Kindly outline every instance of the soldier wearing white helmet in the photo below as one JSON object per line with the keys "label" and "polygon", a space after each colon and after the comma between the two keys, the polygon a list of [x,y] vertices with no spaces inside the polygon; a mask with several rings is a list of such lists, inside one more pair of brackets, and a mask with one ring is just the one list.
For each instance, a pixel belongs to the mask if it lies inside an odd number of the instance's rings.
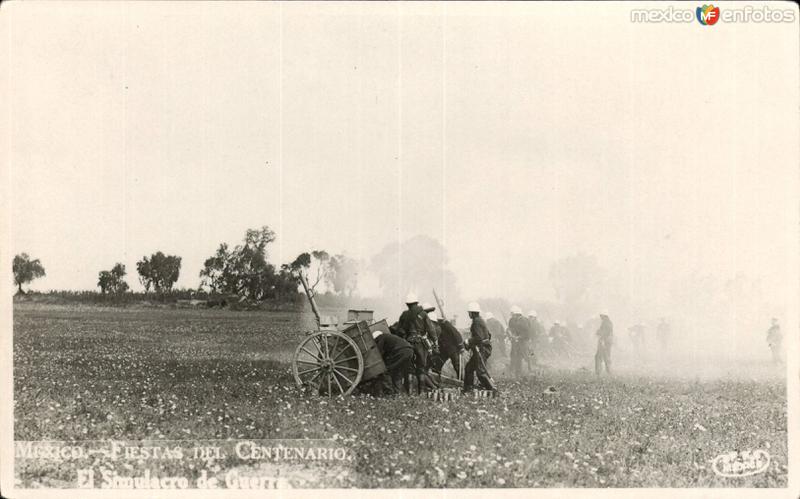
{"label": "soldier wearing white helmet", "polygon": [[469,391],[473,389],[475,377],[477,374],[478,381],[483,388],[490,390],[496,390],[486,367],[486,363],[492,352],[491,335],[485,322],[480,315],[481,311],[479,304],[476,302],[470,302],[468,306],[468,312],[472,322],[470,330],[470,337],[467,343],[467,349],[473,352],[465,367],[464,391]]}

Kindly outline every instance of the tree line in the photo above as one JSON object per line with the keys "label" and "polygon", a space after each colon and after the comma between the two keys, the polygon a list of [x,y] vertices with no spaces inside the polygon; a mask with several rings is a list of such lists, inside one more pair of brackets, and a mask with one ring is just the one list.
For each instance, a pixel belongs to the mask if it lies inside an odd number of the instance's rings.
{"label": "tree line", "polygon": [[[241,244],[232,246],[225,242],[221,243],[214,254],[205,260],[199,275],[200,281],[199,291],[212,294],[233,295],[256,301],[295,299],[298,293],[298,276],[302,274],[306,279],[313,293],[322,291],[349,298],[357,287],[358,266],[355,260],[343,254],[332,255],[322,249],[301,253],[290,263],[282,264],[277,267],[269,261],[268,246],[276,240],[276,233],[267,226],[256,229],[248,229]],[[136,264],[138,279],[146,293],[166,294],[171,292],[180,275],[182,257],[158,251],[149,256],[144,256]],[[47,274],[40,259],[32,259],[26,252],[15,256],[13,262],[13,278],[19,294],[25,294],[22,287]],[[119,295],[129,292],[130,288],[126,280],[127,273],[125,264],[117,262],[108,270],[101,270],[98,274],[97,286],[103,295]]]}

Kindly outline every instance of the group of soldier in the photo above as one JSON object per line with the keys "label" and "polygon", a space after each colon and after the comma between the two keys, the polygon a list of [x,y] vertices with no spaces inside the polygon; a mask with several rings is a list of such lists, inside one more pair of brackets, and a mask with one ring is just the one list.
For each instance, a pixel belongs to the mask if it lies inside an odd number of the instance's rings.
{"label": "group of soldier", "polygon": [[[435,308],[427,303],[420,304],[417,296],[410,292],[405,301],[406,307],[388,334],[377,331],[372,334],[388,368],[382,383],[384,393],[410,392],[411,374],[416,377],[418,391],[438,388],[437,377],[441,381],[443,368],[449,361],[463,383],[463,391],[470,391],[476,388],[476,378],[479,387],[485,390],[498,391],[487,367],[495,345],[501,357],[508,357],[511,376],[521,376],[525,366],[530,373],[538,363],[537,352],[544,347],[556,352],[569,352],[574,349],[572,333],[559,321],[555,321],[547,334],[534,309],[525,316],[519,306],[511,306],[507,328],[489,312],[482,314],[480,305],[473,301],[467,308],[471,323],[466,339],[453,322],[436,313]],[[611,353],[614,342],[614,326],[606,310],[599,315],[599,324],[595,333],[597,342],[594,357],[595,374],[612,373]],[[773,319],[766,338],[775,361],[779,362],[782,337],[777,319]],[[644,355],[646,324],[638,323],[628,329],[635,354]],[[662,317],[656,329],[656,337],[663,351],[667,348],[671,335],[670,324]]]}
{"label": "group of soldier", "polygon": [[[512,375],[522,375],[524,365],[532,372],[538,360],[531,349],[531,342],[546,335],[544,327],[539,321],[535,311],[530,311],[526,317],[519,306],[512,306],[507,328],[489,312],[482,315],[481,306],[475,302],[469,303],[467,310],[471,322],[468,335],[466,339],[451,321],[436,313],[435,308],[427,303],[420,304],[417,296],[410,292],[405,301],[406,309],[389,329],[389,333],[375,331],[373,336],[386,365],[387,372],[382,381],[382,392],[391,394],[410,390],[412,375],[416,377],[418,391],[434,389],[442,378],[442,370],[449,361],[463,383],[463,391],[470,391],[478,387],[485,390],[498,391],[487,367],[494,345],[499,346],[501,355],[506,356],[506,338],[510,343],[510,367]],[[612,330],[611,322],[606,315],[601,315],[602,323],[598,335],[599,340],[596,358],[599,373],[601,364],[610,372],[610,350]],[[556,345],[569,342],[569,331],[557,321],[551,329],[549,337]]]}
{"label": "group of soldier", "polygon": [[[474,302],[469,304],[468,311],[471,322],[469,336],[465,339],[452,322],[437,314],[434,307],[427,303],[420,305],[418,297],[410,292],[405,301],[407,308],[401,314],[398,321],[391,326],[389,334],[378,331],[374,332],[373,336],[386,364],[387,372],[383,379],[383,393],[410,392],[411,374],[416,377],[418,390],[431,389],[438,387],[437,376],[440,380],[443,367],[449,362],[463,380],[463,391],[475,390],[476,377],[480,388],[496,391],[496,387],[489,374],[486,364],[492,352],[491,334],[486,322],[480,315],[480,306]],[[468,353],[469,359],[463,362]]]}

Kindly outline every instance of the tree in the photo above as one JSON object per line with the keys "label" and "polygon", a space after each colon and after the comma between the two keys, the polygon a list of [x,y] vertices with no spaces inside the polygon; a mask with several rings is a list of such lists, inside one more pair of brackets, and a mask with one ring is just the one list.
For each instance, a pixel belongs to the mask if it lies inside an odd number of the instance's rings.
{"label": "tree", "polygon": [[102,293],[120,294],[125,292],[129,289],[128,284],[124,281],[124,277],[126,274],[125,265],[117,262],[110,271],[101,271],[99,274],[98,286],[100,287]]}
{"label": "tree", "polygon": [[284,290],[286,286],[281,280],[286,278],[286,272],[276,273],[275,267],[268,262],[267,245],[275,240],[275,234],[268,226],[264,226],[259,229],[247,229],[243,244],[235,246],[232,250],[226,243],[221,243],[215,255],[206,259],[203,270],[200,271],[201,286],[209,288],[212,292],[228,294],[235,294],[256,300],[261,300],[275,297],[278,293],[278,289]]}
{"label": "tree", "polygon": [[295,273],[293,272],[290,264],[282,264],[276,279],[275,288],[275,297],[280,300],[284,300],[286,297],[293,296],[297,296],[298,292],[298,285]]}
{"label": "tree", "polygon": [[438,295],[444,302],[446,312],[452,316],[464,312],[466,303],[461,298],[455,275],[448,267],[447,252],[440,242],[428,236],[418,235],[400,243],[395,242],[386,245],[370,262],[369,270],[376,275],[382,292],[382,299],[387,315],[397,310],[404,308],[403,299],[410,290],[419,296],[421,302],[433,301],[432,290],[436,289]]}
{"label": "tree", "polygon": [[158,293],[170,291],[177,280],[179,276],[181,265],[181,257],[172,255],[166,255],[159,250],[149,258],[145,256],[141,261],[137,262],[137,268],[140,278],[139,278],[146,291],[150,291],[151,287]]}
{"label": "tree", "polygon": [[348,298],[352,296],[358,284],[358,261],[341,254],[331,257],[328,263],[329,271],[328,275],[331,286],[335,292]]}
{"label": "tree", "polygon": [[35,279],[46,275],[45,270],[39,259],[31,260],[28,254],[22,253],[15,256],[13,260],[13,269],[14,281],[18,288],[18,293],[23,295],[22,285],[31,282]]}
{"label": "tree", "polygon": [[331,258],[327,252],[323,250],[315,250],[310,253],[302,253],[288,266],[293,273],[302,275],[305,279],[312,297],[317,294],[317,286],[330,282],[331,278],[330,262]]}

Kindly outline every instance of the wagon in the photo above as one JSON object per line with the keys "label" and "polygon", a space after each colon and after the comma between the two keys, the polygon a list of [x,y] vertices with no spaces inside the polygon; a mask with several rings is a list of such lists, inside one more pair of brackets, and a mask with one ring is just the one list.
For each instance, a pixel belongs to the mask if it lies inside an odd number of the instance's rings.
{"label": "wagon", "polygon": [[366,321],[351,323],[341,330],[322,330],[309,333],[299,344],[294,354],[292,368],[295,381],[298,387],[311,393],[328,396],[348,395],[360,384],[377,378],[386,372],[385,364],[372,335],[372,331],[381,330],[388,333],[388,326],[385,320],[371,324]]}
{"label": "wagon", "polygon": [[292,361],[292,371],[297,387],[309,393],[331,397],[351,394],[359,385],[378,378],[387,371],[379,350],[373,338],[372,333],[379,330],[385,333],[390,333],[386,319],[373,323],[371,311],[359,310],[351,310],[348,314],[348,321],[340,328],[330,325],[331,321],[323,321],[305,281],[301,276],[300,281],[303,285],[316,318],[318,330],[307,333],[296,349]]}

